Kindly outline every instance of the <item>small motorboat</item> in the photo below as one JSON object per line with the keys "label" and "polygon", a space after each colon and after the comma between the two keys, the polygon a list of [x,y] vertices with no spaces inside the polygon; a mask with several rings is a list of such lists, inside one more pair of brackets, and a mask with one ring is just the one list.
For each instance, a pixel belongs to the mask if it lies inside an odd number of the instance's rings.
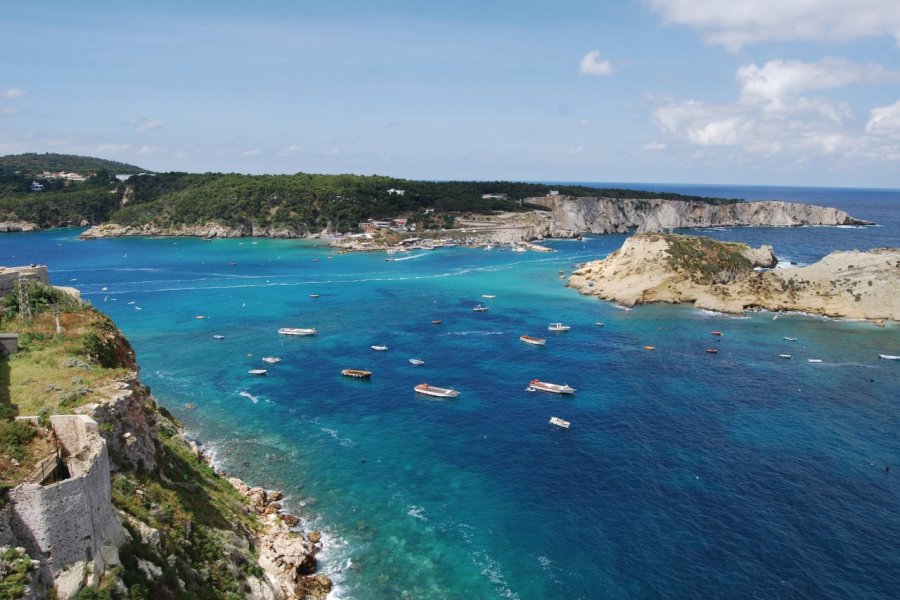
{"label": "small motorboat", "polygon": [[410,360],[409,358],[409,363],[415,366],[420,366],[424,364],[425,362],[424,360],[416,358],[411,358]]}
{"label": "small motorboat", "polygon": [[566,384],[557,384],[541,381],[536,379],[532,379],[526,391],[540,391],[567,395],[575,393],[576,390]]}
{"label": "small motorboat", "polygon": [[897,355],[879,354],[880,359],[893,360],[900,360],[900,356]]}
{"label": "small motorboat", "polygon": [[205,319],[205,316],[203,315],[198,315],[194,318],[200,320]]}
{"label": "small motorboat", "polygon": [[341,371],[341,375],[352,378],[361,379],[370,379],[372,375],[372,372],[367,370],[349,369],[344,369]]}
{"label": "small motorboat", "polygon": [[782,354],[777,355],[781,358],[786,359],[791,359],[793,355],[789,354],[782,353]]}
{"label": "small motorboat", "polygon": [[301,336],[311,336],[317,334],[317,330],[314,328],[281,328],[277,331],[280,335]]}
{"label": "small motorboat", "polygon": [[495,299],[496,297],[496,295],[490,294],[484,294],[483,293],[482,298],[487,299]]}
{"label": "small motorboat", "polygon": [[642,347],[648,351],[655,351],[655,346],[650,345],[646,345]]}
{"label": "small motorboat", "polygon": [[561,332],[569,331],[572,328],[560,322],[555,323],[551,323],[548,327],[548,331]]}
{"label": "small motorboat", "polygon": [[474,313],[475,312],[485,312],[489,310],[489,307],[479,304],[473,308]]}
{"label": "small motorboat", "polygon": [[718,331],[711,331],[710,334],[716,336],[722,336],[723,334],[722,332]]}
{"label": "small motorboat", "polygon": [[262,361],[268,364],[276,364],[282,361],[280,357],[264,357],[263,356]]}
{"label": "small motorboat", "polygon": [[523,335],[519,338],[522,342],[533,345],[540,346],[545,345],[546,341],[545,339],[535,337],[527,335]]}
{"label": "small motorboat", "polygon": [[807,359],[807,362],[810,363],[821,363],[822,361],[821,359],[817,359],[811,358],[812,359]]}
{"label": "small motorboat", "polygon": [[375,351],[387,351],[389,347],[382,345],[370,345],[371,349]]}
{"label": "small motorboat", "polygon": [[430,385],[426,383],[415,385],[414,389],[417,393],[437,397],[457,397],[460,393],[460,392],[451,388],[443,388]]}
{"label": "small motorboat", "polygon": [[218,335],[212,335],[213,339],[220,340],[225,339],[225,337],[224,335],[220,335],[216,334]]}
{"label": "small motorboat", "polygon": [[433,320],[430,322],[434,325],[439,325],[443,322],[441,320],[437,319],[435,320]]}
{"label": "small motorboat", "polygon": [[704,352],[711,354],[716,354],[718,353],[718,349],[714,348],[709,348]]}
{"label": "small motorboat", "polygon": [[595,322],[594,325],[600,327],[602,327],[606,324],[603,322]]}
{"label": "small motorboat", "polygon": [[320,294],[317,294],[313,293],[308,295],[310,296],[308,297],[313,298],[319,298],[320,296]]}
{"label": "small motorboat", "polygon": [[249,374],[256,376],[266,376],[269,372],[265,369],[252,369],[248,371],[248,373]]}
{"label": "small motorboat", "polygon": [[789,341],[794,342],[792,341],[797,341],[798,338],[794,337],[788,337],[786,336],[782,339]]}
{"label": "small motorboat", "polygon": [[553,425],[557,426],[561,428],[568,429],[570,426],[570,422],[559,417],[554,416],[550,418],[549,423]]}

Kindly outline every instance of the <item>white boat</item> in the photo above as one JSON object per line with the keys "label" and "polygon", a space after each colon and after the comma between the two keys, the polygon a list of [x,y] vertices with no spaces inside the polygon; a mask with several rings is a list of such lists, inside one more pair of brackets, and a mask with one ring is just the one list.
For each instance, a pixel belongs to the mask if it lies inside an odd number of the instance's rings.
{"label": "white boat", "polygon": [[426,383],[415,385],[414,389],[417,393],[437,397],[454,397],[458,396],[460,392],[451,388],[443,388],[430,385]]}
{"label": "white boat", "polygon": [[226,339],[224,335],[217,335],[219,334],[211,336],[215,339],[218,340]]}
{"label": "white boat", "polygon": [[568,331],[572,328],[560,322],[552,323],[548,326],[548,331],[560,332]]}
{"label": "white boat", "polygon": [[370,379],[372,375],[372,372],[367,370],[351,369],[344,369],[340,372],[343,376],[357,379]]}
{"label": "white boat", "polygon": [[559,417],[550,417],[549,423],[556,426],[567,429],[570,427],[570,422]]}
{"label": "white boat", "polygon": [[879,354],[879,357],[883,359],[890,360],[900,360],[900,356],[894,355],[883,354]]}
{"label": "white boat", "polygon": [[473,311],[478,312],[485,312],[489,310],[489,307],[479,304],[473,308]]}
{"label": "white boat", "polygon": [[559,394],[573,394],[576,390],[566,384],[561,385],[541,381],[537,379],[532,379],[526,391],[540,391]]}
{"label": "white boat", "polygon": [[268,374],[268,371],[265,369],[252,369],[248,371],[248,375],[249,374],[257,376],[264,376]]}
{"label": "white boat", "polygon": [[282,335],[299,336],[309,336],[318,334],[316,328],[279,328],[278,333]]}
{"label": "white boat", "polygon": [[482,298],[487,299],[495,299],[496,297],[496,295],[490,294],[484,294],[483,293]]}
{"label": "white boat", "polygon": [[264,357],[263,356],[262,361],[269,364],[275,364],[281,362],[281,358],[279,357]]}
{"label": "white boat", "polygon": [[595,322],[594,325],[600,327],[602,327],[606,324],[603,322]]}
{"label": "white boat", "polygon": [[520,336],[520,340],[525,343],[533,345],[541,346],[545,345],[546,341],[544,339],[531,336],[527,335]]}
{"label": "white boat", "polygon": [[320,294],[318,294],[312,293],[314,294],[309,294],[309,297],[312,298],[319,298],[320,296]]}
{"label": "white boat", "polygon": [[791,359],[793,355],[789,354],[779,354],[778,356],[781,358],[787,359]]}
{"label": "white boat", "polygon": [[415,366],[420,366],[424,364],[425,362],[424,360],[416,358],[411,358],[410,360],[409,358],[410,365],[411,364]]}
{"label": "white boat", "polygon": [[198,315],[194,318],[200,320],[205,319],[205,316],[203,315]]}
{"label": "white boat", "polygon": [[388,347],[387,346],[379,345],[374,345],[370,346],[372,350],[379,351],[387,351]]}
{"label": "white boat", "polygon": [[794,337],[783,337],[784,340],[791,341],[797,341],[798,338]]}
{"label": "white boat", "polygon": [[808,363],[820,363],[823,361],[820,359],[812,359],[812,358],[807,360]]}

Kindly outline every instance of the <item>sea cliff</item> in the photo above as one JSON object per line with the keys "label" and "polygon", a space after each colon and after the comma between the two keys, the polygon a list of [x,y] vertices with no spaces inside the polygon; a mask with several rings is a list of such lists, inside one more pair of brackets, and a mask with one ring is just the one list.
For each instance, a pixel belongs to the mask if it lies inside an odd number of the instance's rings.
{"label": "sea cliff", "polygon": [[257,237],[288,239],[309,237],[312,233],[304,226],[299,227],[275,226],[262,227],[251,225],[233,227],[215,222],[210,222],[198,225],[180,224],[167,227],[153,224],[147,224],[139,226],[123,225],[112,223],[106,223],[92,227],[80,235],[84,239],[137,236],[156,237],[164,236],[183,237],[222,238]]}
{"label": "sea cliff", "polygon": [[766,201],[726,203],[708,203],[685,200],[657,199],[618,199],[595,197],[547,196],[527,199],[531,203],[549,209],[552,217],[547,237],[568,237],[574,232],[605,234],[610,233],[651,232],[677,228],[733,227],[738,226],[776,226],[781,227],[811,225],[835,226],[842,225],[872,225],[867,221],[856,219],[840,209],[770,200]]}
{"label": "sea cliff", "polygon": [[573,273],[567,284],[580,292],[629,306],[650,302],[692,303],[699,308],[735,313],[755,308],[777,311],[799,311],[833,317],[879,321],[900,319],[900,297],[895,293],[900,287],[900,248],[887,248],[868,251],[834,252],[816,263],[802,268],[759,270],[776,264],[770,248],[752,249],[742,244],[724,243],[701,237],[655,234],[639,234],[629,238],[621,248],[603,260],[589,262]]}

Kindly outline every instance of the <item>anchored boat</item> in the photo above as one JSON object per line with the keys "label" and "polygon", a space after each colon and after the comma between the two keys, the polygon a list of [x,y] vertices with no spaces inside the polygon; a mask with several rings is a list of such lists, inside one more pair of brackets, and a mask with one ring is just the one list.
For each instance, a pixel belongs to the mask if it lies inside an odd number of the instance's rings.
{"label": "anchored boat", "polygon": [[417,393],[437,397],[454,397],[458,396],[460,392],[451,388],[443,388],[430,385],[426,383],[421,383],[423,384],[416,385],[414,389]]}
{"label": "anchored boat", "polygon": [[282,335],[299,336],[311,336],[317,334],[317,330],[314,328],[279,328],[278,333]]}
{"label": "anchored boat", "polygon": [[420,366],[424,364],[425,362],[424,360],[416,358],[412,358],[408,360],[412,365],[416,366]]}
{"label": "anchored boat", "polygon": [[257,376],[266,376],[269,372],[265,369],[252,369],[248,371],[248,375],[249,374]]}
{"label": "anchored boat", "polygon": [[570,426],[570,422],[559,417],[550,417],[549,423],[558,427],[568,429]]}
{"label": "anchored boat", "polygon": [[548,326],[548,331],[560,332],[568,331],[572,328],[560,322],[552,323]]}
{"label": "anchored boat", "polygon": [[546,341],[545,339],[535,337],[527,335],[520,336],[520,340],[528,344],[541,346],[545,345]]}
{"label": "anchored boat", "polygon": [[370,379],[372,375],[372,372],[367,370],[347,369],[343,369],[340,373],[344,376],[359,379]]}
{"label": "anchored boat", "polygon": [[562,394],[567,395],[575,393],[576,390],[566,384],[563,385],[546,382],[541,381],[537,379],[532,379],[526,391],[541,391],[551,393]]}
{"label": "anchored boat", "polygon": [[281,362],[281,358],[279,357],[264,357],[263,356],[262,361],[269,364],[275,364]]}

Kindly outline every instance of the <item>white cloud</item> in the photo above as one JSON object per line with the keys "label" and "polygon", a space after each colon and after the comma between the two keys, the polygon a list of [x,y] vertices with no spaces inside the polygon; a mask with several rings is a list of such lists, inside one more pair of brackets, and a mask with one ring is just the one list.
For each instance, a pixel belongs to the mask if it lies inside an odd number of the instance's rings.
{"label": "white cloud", "polygon": [[11,99],[15,99],[24,97],[27,93],[25,91],[17,88],[10,88],[12,89],[0,90],[0,98]]}
{"label": "white cloud", "polygon": [[21,110],[16,107],[0,107],[0,116],[11,116],[17,114]]}
{"label": "white cloud", "polygon": [[578,125],[581,127],[585,127],[589,125],[590,123],[590,121],[586,119],[582,119],[578,121]]}
{"label": "white cloud", "polygon": [[744,65],[737,70],[736,77],[741,86],[741,101],[770,103],[776,105],[784,101],[786,97],[797,96],[806,92],[839,88],[858,83],[882,83],[900,80],[897,73],[893,73],[881,65],[873,64],[860,64],[837,58],[827,58],[819,62],[771,60],[761,67],[754,64]]}
{"label": "white cloud", "polygon": [[164,148],[159,146],[143,145],[137,150],[138,154],[142,156],[160,154],[165,152],[167,150]]}
{"label": "white cloud", "polygon": [[143,133],[164,126],[161,120],[153,118],[144,118],[142,119],[133,119],[129,120],[129,124],[133,125],[135,133]]}
{"label": "white cloud", "polygon": [[250,149],[242,152],[241,155],[245,157],[254,157],[258,156],[262,153],[262,149],[258,148],[253,148],[255,149]]}
{"label": "white cloud", "polygon": [[290,154],[298,152],[300,149],[299,145],[293,144],[284,149],[281,154]]}
{"label": "white cloud", "polygon": [[581,60],[579,64],[579,73],[584,75],[601,76],[607,76],[613,73],[613,69],[612,64],[607,60],[599,61],[600,51],[595,49],[587,53]]}
{"label": "white cloud", "polygon": [[726,46],[730,51],[737,51],[743,46],[763,41],[847,41],[863,37],[878,36],[893,36],[900,44],[900,10],[895,0],[732,0],[725,2],[718,0],[647,0],[652,9],[661,15],[666,23],[692,27],[700,31],[706,41]]}
{"label": "white cloud", "polygon": [[650,142],[644,145],[642,149],[646,151],[661,151],[666,150],[669,146],[665,143],[659,142],[653,141],[655,142]]}
{"label": "white cloud", "polygon": [[584,150],[582,146],[577,146],[577,147],[570,149],[568,152],[569,155],[577,155],[582,154]]}
{"label": "white cloud", "polygon": [[870,118],[865,128],[866,132],[875,135],[897,136],[900,137],[900,100],[891,105],[874,108],[870,111]]}

